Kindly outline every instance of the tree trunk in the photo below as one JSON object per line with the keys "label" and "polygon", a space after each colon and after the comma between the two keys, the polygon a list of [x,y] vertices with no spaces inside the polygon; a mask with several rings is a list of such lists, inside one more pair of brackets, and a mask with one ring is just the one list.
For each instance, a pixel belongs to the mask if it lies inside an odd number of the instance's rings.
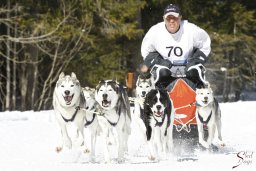
{"label": "tree trunk", "polygon": [[[6,110],[10,110],[10,98],[11,94],[10,89],[11,78],[10,78],[11,76],[10,71],[11,73],[10,66],[10,47],[11,47],[9,38],[7,38],[7,44],[6,53],[7,57],[6,62],[6,75],[7,73],[6,78],[6,102],[5,106]],[[7,36],[10,36],[10,28],[11,27],[7,26]],[[9,2],[8,0],[7,5],[8,10],[9,10],[10,10],[10,0]],[[7,21],[10,17],[10,12],[8,11],[7,13]]]}
{"label": "tree trunk", "polygon": [[[13,73],[12,88],[12,108],[13,110],[17,110],[16,107],[16,94],[17,96],[16,91],[17,87],[16,86],[17,83],[16,78],[17,80],[16,73],[17,67],[15,62],[13,62]],[[15,42],[13,42],[14,55],[14,59],[17,60],[17,43]],[[14,36],[16,39],[17,35],[17,25],[15,22],[14,31]],[[17,8],[15,11],[15,17],[17,14]],[[17,4],[16,5],[17,7]]]}
{"label": "tree trunk", "polygon": [[26,71],[27,65],[25,64],[21,66],[20,82],[21,99],[21,111],[25,111],[26,109],[26,102],[27,90],[28,84],[27,71],[26,73],[27,69]]}
{"label": "tree trunk", "polygon": [[34,69],[33,76],[33,84],[32,88],[31,101],[31,109],[35,110],[35,101],[38,97],[38,91],[37,93],[38,87],[37,88],[38,84],[38,49],[35,47],[33,47],[34,51],[33,53],[35,64],[33,64],[33,71]]}

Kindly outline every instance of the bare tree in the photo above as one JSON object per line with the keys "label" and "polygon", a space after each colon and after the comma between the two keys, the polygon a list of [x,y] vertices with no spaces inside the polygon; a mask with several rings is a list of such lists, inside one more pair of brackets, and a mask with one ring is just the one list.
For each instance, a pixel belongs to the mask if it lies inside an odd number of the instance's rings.
{"label": "bare tree", "polygon": [[[6,59],[7,69],[8,74],[1,77],[1,83],[4,78],[7,85],[1,85],[0,89],[2,95],[0,100],[3,101],[5,97],[5,109],[9,109],[11,103],[14,109],[16,102],[16,85],[18,80],[19,86],[21,110],[26,110],[31,109],[36,110],[47,109],[51,104],[52,90],[60,72],[63,71],[76,56],[82,48],[85,50],[84,46],[91,28],[92,21],[82,18],[80,20],[76,17],[76,13],[79,9],[78,5],[79,1],[68,2],[64,1],[60,1],[59,7],[60,13],[54,18],[51,17],[40,20],[35,19],[34,24],[24,27],[15,25],[17,18],[21,18],[26,14],[18,12],[23,9],[22,6],[15,5],[14,7],[4,8],[0,8],[0,14],[7,12],[19,11],[5,18],[0,18],[0,23],[4,25],[7,29],[6,34],[0,34],[0,40],[1,44],[5,45],[6,53],[0,50],[0,54],[2,58]],[[12,80],[12,99],[11,96],[11,78]],[[52,22],[48,22],[51,18]],[[15,73],[11,77],[11,73]],[[72,31],[67,29],[73,29]],[[7,88],[6,91],[3,89]],[[17,71],[17,76],[15,75]]]}

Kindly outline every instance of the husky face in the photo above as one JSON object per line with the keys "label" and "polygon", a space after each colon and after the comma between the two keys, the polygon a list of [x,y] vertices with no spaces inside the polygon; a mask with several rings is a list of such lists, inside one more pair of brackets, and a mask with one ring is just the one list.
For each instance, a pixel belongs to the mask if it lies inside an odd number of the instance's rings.
{"label": "husky face", "polygon": [[154,118],[158,120],[162,119],[164,117],[165,109],[167,105],[167,100],[163,95],[163,93],[158,90],[154,90],[156,89],[152,90],[148,93],[147,98],[148,100],[147,101],[150,108],[152,112]]}
{"label": "husky face", "polygon": [[145,79],[144,79],[139,76],[136,84],[136,91],[137,97],[145,99],[143,98],[145,98],[147,93],[152,89],[154,88],[151,78]]}
{"label": "husky face", "polygon": [[197,104],[199,104],[201,106],[206,106],[210,103],[213,102],[214,98],[213,96],[213,92],[211,88],[203,88],[201,89],[196,89],[196,100]]}
{"label": "husky face", "polygon": [[95,98],[96,100],[102,108],[107,110],[111,109],[115,107],[119,97],[118,92],[118,83],[115,81],[111,80],[107,80],[105,81],[101,81],[96,88],[95,94]]}
{"label": "husky face", "polygon": [[74,73],[72,71],[71,75],[72,76],[68,75],[65,76],[63,72],[60,75],[55,88],[55,92],[59,101],[62,106],[66,106],[66,107],[75,105],[78,101],[80,97],[80,91],[81,89],[80,84]]}
{"label": "husky face", "polygon": [[90,111],[95,109],[95,105],[96,101],[94,97],[95,91],[95,89],[87,87],[83,87],[85,88],[82,88],[83,93],[86,103],[85,108],[87,109],[85,110],[90,110]]}

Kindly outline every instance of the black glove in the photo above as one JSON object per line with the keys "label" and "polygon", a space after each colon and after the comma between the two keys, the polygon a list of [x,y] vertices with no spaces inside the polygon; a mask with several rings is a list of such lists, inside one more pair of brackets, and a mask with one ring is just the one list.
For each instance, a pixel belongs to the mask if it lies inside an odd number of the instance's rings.
{"label": "black glove", "polygon": [[166,66],[166,67],[171,68],[172,67],[172,63],[167,59],[163,59],[163,57],[157,52],[150,52],[145,59],[144,64],[145,65],[149,68],[153,68],[152,67],[157,64],[159,65]]}
{"label": "black glove", "polygon": [[172,63],[168,60],[167,59],[163,59],[159,65],[165,66],[169,68],[169,70],[172,66]]}
{"label": "black glove", "polygon": [[188,62],[186,68],[187,69],[192,66],[198,64],[203,64],[203,65],[205,64],[207,60],[207,56],[201,51],[199,49],[195,49],[194,48],[193,53],[188,59]]}

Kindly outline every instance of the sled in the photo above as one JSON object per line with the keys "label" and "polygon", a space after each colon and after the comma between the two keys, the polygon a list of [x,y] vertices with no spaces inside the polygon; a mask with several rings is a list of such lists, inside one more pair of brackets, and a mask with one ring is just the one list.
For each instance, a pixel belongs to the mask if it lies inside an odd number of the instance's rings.
{"label": "sled", "polygon": [[175,83],[172,89],[168,91],[169,97],[172,99],[175,112],[175,116],[174,125],[176,126],[176,130],[179,132],[183,129],[190,133],[190,126],[192,125],[196,125],[196,120],[195,115],[196,109],[195,102],[196,94],[194,90],[182,79],[178,79]]}
{"label": "sled", "polygon": [[[174,138],[186,139],[187,137],[189,143],[191,141],[192,144],[197,143],[198,139],[198,135],[196,117],[196,96],[195,89],[196,91],[196,86],[193,82],[186,78],[186,69],[184,65],[173,66],[169,68],[165,66],[158,65],[154,65],[150,72],[153,77],[155,85],[159,83],[161,89],[163,86],[168,92],[170,98],[173,104],[173,108],[175,115],[173,134]],[[209,83],[205,80],[205,76],[206,68],[201,64],[196,64],[198,65],[191,66],[188,70],[192,69],[196,69],[198,71],[200,80],[206,85]],[[164,71],[161,76],[159,72]]]}
{"label": "sled", "polygon": [[196,111],[196,100],[195,85],[190,81],[185,78],[179,78],[176,80],[167,87],[167,89],[170,99],[172,100],[174,113],[175,114],[174,125],[174,137],[175,135],[182,139],[187,138],[194,138],[198,136],[197,133],[197,124],[195,115]]}

